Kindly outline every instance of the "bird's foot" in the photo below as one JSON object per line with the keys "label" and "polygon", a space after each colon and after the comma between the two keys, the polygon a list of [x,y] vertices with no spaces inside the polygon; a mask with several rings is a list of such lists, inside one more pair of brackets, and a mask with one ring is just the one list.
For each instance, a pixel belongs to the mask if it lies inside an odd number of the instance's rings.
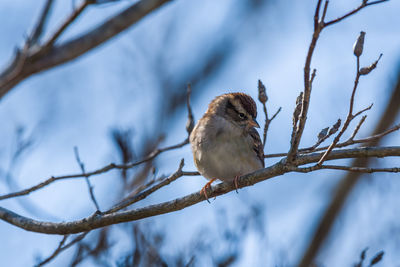
{"label": "bird's foot", "polygon": [[207,192],[206,192],[208,188],[211,188],[211,184],[217,179],[213,178],[215,179],[212,179],[208,182],[206,184],[200,191],[200,194],[204,194],[205,197],[208,203],[210,203],[209,199],[208,198]]}
{"label": "bird's foot", "polygon": [[237,175],[237,177],[236,175],[234,179],[233,182],[234,180],[235,190],[237,194],[238,192],[238,179],[239,179],[241,175]]}

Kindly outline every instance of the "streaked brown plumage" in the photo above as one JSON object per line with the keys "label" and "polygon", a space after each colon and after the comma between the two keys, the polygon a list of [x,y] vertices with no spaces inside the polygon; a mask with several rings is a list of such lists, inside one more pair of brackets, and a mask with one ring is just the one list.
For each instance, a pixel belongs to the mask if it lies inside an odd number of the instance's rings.
{"label": "streaked brown plumage", "polygon": [[[234,181],[238,177],[264,167],[263,147],[258,133],[254,128],[259,126],[255,119],[257,115],[256,103],[249,95],[242,93],[229,93],[217,97],[210,103],[206,112],[196,125],[193,130],[190,136],[190,141],[193,153],[195,165],[203,176],[212,181],[216,179],[224,181]],[[209,182],[202,190],[206,196],[206,189],[209,185]]]}

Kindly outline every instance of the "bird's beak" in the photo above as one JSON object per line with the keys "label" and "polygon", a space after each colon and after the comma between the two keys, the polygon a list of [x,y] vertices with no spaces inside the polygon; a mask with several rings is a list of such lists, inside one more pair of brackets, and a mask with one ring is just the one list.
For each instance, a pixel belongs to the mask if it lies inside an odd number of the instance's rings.
{"label": "bird's beak", "polygon": [[253,119],[249,121],[248,126],[249,128],[253,127],[258,128],[260,128],[260,126],[256,120],[254,119]]}

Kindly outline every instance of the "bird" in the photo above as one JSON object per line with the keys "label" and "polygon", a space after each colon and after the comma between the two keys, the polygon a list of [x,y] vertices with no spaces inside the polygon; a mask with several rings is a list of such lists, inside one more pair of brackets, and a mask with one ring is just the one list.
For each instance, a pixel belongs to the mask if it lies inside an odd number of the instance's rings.
{"label": "bird", "polygon": [[226,182],[234,182],[237,191],[238,187],[237,180],[240,176],[247,174],[259,169],[264,168],[264,159],[263,146],[259,134],[255,128],[261,128],[256,120],[257,114],[257,109],[256,104],[252,97],[244,93],[238,92],[234,93],[228,93],[218,96],[212,100],[202,118],[197,122],[189,137],[195,165],[202,176],[210,181],[200,190],[208,202],[207,190],[216,179]]}

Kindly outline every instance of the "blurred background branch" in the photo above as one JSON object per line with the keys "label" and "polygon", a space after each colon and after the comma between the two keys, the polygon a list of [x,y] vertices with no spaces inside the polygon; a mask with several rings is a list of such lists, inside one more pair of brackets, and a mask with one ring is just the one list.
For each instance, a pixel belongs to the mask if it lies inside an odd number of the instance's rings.
{"label": "blurred background branch", "polygon": [[[29,38],[21,51],[18,47],[10,65],[5,68],[0,74],[0,99],[6,94],[16,85],[31,75],[65,63],[74,59],[84,54],[90,50],[100,45],[129,27],[139,21],[153,11],[157,9],[171,0],[142,0],[137,2],[90,31],[74,39],[68,40],[57,45],[53,45],[57,39],[66,29],[69,25],[73,23],[86,7],[97,2],[92,0],[83,0],[81,6],[77,8],[43,46],[38,44],[38,40],[45,27],[47,18],[49,15],[52,1],[47,1],[45,6],[32,35],[32,40]],[[31,44],[37,44],[32,47]]]}
{"label": "blurred background branch", "polygon": [[[323,214],[321,219],[299,265],[302,267],[307,267],[311,265],[324,243],[329,234],[334,223],[340,212],[345,204],[348,197],[357,183],[362,178],[362,173],[354,172],[348,172],[341,180],[337,186],[337,187],[330,203]],[[400,110],[400,71],[397,76],[397,82],[392,90],[392,94],[388,98],[386,108],[378,121],[379,123],[375,127],[373,134],[374,135],[382,132],[389,128],[395,122]],[[353,159],[349,166],[366,167],[372,162],[372,158],[366,157]],[[366,144],[367,147],[379,145],[382,139],[378,138],[370,141]]]}
{"label": "blurred background branch", "polygon": [[[325,203],[337,172],[328,169],[365,172],[374,171],[395,171],[400,149],[390,142],[381,147],[362,147],[391,133],[387,138],[395,138],[400,124],[383,129],[376,135],[359,139],[354,136],[368,136],[371,121],[378,119],[373,112],[362,118],[347,139],[338,142],[326,160],[342,159],[340,163],[324,164],[304,175],[321,157],[327,148],[321,144],[330,140],[340,129],[341,108],[352,71],[348,54],[351,38],[360,31],[360,25],[375,39],[370,50],[385,52],[385,56],[366,84],[361,84],[354,110],[361,110],[374,100],[374,110],[383,105],[374,94],[387,79],[398,38],[394,31],[395,0],[381,7],[365,9],[364,15],[351,16],[364,7],[387,1],[361,1],[355,9],[349,4],[328,5],[328,1],[318,1],[317,13],[299,0],[289,3],[256,0],[225,2],[205,1],[200,4],[195,2],[146,0],[138,1],[73,1],[73,9],[66,11],[71,3],[44,0],[35,22],[23,22],[32,19],[34,4],[27,3],[13,11],[17,2],[3,3],[3,24],[14,26],[3,33],[10,45],[22,42],[11,65],[5,67],[0,77],[0,120],[4,122],[0,136],[0,160],[4,183],[0,183],[3,216],[6,209],[29,218],[40,218],[44,221],[73,221],[93,213],[93,204],[87,199],[85,180],[90,177],[89,188],[95,187],[96,202],[110,216],[149,211],[159,214],[167,210],[150,210],[160,203],[180,208],[204,201],[197,193],[203,180],[194,169],[187,141],[196,114],[202,114],[208,102],[217,95],[230,91],[243,91],[257,98],[257,79],[267,82],[270,101],[260,99],[266,118],[264,140],[267,156],[287,157],[287,153],[272,153],[286,149],[289,140],[291,107],[302,83],[299,72],[304,64],[305,38],[312,30],[310,16],[314,15],[314,27],[325,27],[352,16],[350,20],[330,28],[329,33],[318,41],[317,55],[312,61],[318,69],[318,80],[310,58],[309,85],[314,91],[307,122],[296,156],[289,167],[284,159],[279,162],[268,160],[270,168],[241,178],[238,185],[243,188],[265,179],[288,174],[234,194],[227,194],[208,205],[203,203],[173,214],[108,226],[98,229],[85,228],[82,233],[62,236],[38,235],[4,224],[0,229],[0,234],[11,241],[1,258],[23,265],[32,265],[32,255],[36,255],[35,264],[42,265],[146,266],[150,265],[187,266],[294,266],[304,249],[304,240],[309,240],[309,222],[319,216],[320,203]],[[396,263],[395,249],[382,245],[393,240],[394,233],[378,242],[370,230],[363,240],[359,235],[340,237],[330,233],[339,242],[350,244],[344,250],[322,241],[310,262],[341,266],[349,262],[366,263]],[[59,175],[73,172],[76,166],[70,150],[78,145],[86,167],[79,174]],[[345,158],[386,157],[374,166],[349,165]],[[10,125],[17,123],[25,129],[18,146],[10,148]],[[231,191],[230,185],[220,184],[212,188],[212,197]],[[392,225],[374,225],[374,229],[396,231],[396,219],[392,219]],[[321,248],[336,256],[335,262],[328,256],[315,260]],[[32,29],[24,40],[16,39],[20,29]],[[357,257],[366,246],[371,247],[371,256]],[[284,106],[278,117],[269,117],[269,111],[281,110],[277,104]],[[88,220],[102,220],[107,216],[95,213]],[[376,222],[377,214],[370,211],[367,221]],[[372,205],[352,203],[358,211]],[[74,63],[53,71],[46,71],[70,61]],[[296,121],[304,106],[300,96]],[[387,174],[391,186],[397,183],[392,174]],[[16,257],[13,253],[25,249],[25,256]],[[393,193],[387,203],[398,203]],[[337,19],[330,19],[331,14],[345,14]],[[305,230],[299,236],[298,225],[303,225]],[[193,98],[187,97],[187,83]],[[178,163],[185,158],[185,170]],[[35,74],[35,79],[20,83]],[[11,51],[11,46],[4,46],[4,51]],[[374,58],[365,51],[365,58]],[[368,72],[370,66],[359,71]],[[184,130],[187,112],[189,117]],[[100,46],[110,39],[107,46]],[[28,197],[20,197],[35,192]]]}

